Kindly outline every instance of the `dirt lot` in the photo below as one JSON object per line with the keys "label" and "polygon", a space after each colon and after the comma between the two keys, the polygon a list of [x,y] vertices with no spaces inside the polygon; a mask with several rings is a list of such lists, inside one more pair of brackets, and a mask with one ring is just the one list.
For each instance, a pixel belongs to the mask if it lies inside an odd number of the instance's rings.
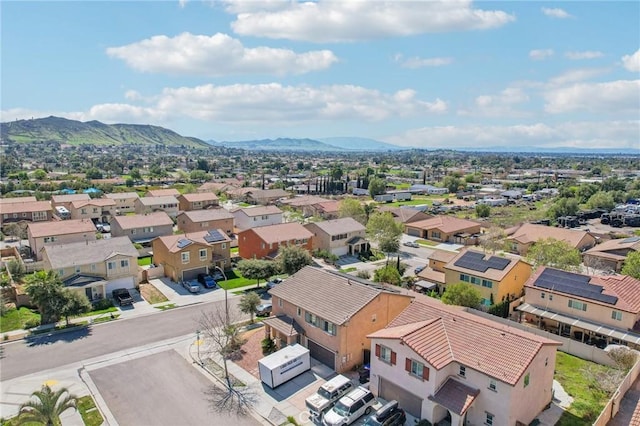
{"label": "dirt lot", "polygon": [[258,368],[258,361],[264,357],[261,346],[261,340],[264,339],[264,327],[260,327],[246,332],[240,337],[246,341],[242,348],[241,354],[238,358],[233,360],[234,362],[257,378],[260,378]]}
{"label": "dirt lot", "polygon": [[168,299],[156,288],[151,284],[147,283],[143,284],[139,284],[139,290],[142,297],[150,304],[154,304],[168,301]]}

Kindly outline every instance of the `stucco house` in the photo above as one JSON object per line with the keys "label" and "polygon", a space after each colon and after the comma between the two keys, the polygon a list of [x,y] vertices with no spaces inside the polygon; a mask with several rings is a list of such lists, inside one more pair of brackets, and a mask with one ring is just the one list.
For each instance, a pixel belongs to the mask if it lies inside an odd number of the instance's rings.
{"label": "stucco house", "polygon": [[469,220],[456,218],[457,217],[439,215],[428,219],[414,222],[406,223],[404,227],[407,235],[414,236],[437,242],[447,242],[467,245],[476,243],[478,234],[479,236],[481,229],[481,224]]}
{"label": "stucco house", "polygon": [[135,288],[138,283],[138,268],[137,259],[138,253],[129,239],[125,237],[115,237],[115,238],[76,242],[59,245],[45,245],[42,251],[45,270],[51,270],[57,273],[66,287],[85,294],[90,301],[96,301],[109,296],[112,290],[119,288]]}
{"label": "stucco house", "polygon": [[71,203],[75,201],[89,201],[91,198],[89,194],[83,193],[78,194],[64,194],[52,195],[51,200],[51,205],[53,208],[58,207],[64,207],[69,210],[71,209]]}
{"label": "stucco house", "polygon": [[135,212],[135,200],[139,198],[139,195],[135,192],[127,192],[123,193],[115,193],[105,194],[104,197],[112,200],[115,202],[115,208],[114,215],[123,215],[129,213]]}
{"label": "stucco house", "polygon": [[640,236],[635,236],[622,239],[612,239],[601,243],[589,249],[583,253],[583,263],[588,266],[598,270],[605,271],[620,272],[628,254],[634,252],[640,251]]}
{"label": "stucco house", "polygon": [[173,220],[163,211],[139,215],[114,216],[110,222],[111,231],[111,235],[115,237],[124,236],[128,237],[133,243],[146,244],[151,242],[155,237],[173,235]]}
{"label": "stucco house", "polygon": [[215,208],[203,210],[187,211],[179,213],[177,217],[177,228],[185,233],[203,231],[203,230],[220,229],[224,230],[227,235],[232,235],[234,228],[234,215],[225,209],[221,208]]}
{"label": "stucco house", "polygon": [[428,263],[424,269],[417,274],[416,274],[420,281],[416,282],[417,287],[421,287],[417,290],[429,291],[434,290],[440,293],[442,292],[445,284],[445,266],[459,254],[459,253],[442,250],[435,250],[427,257]]}
{"label": "stucco house", "polygon": [[265,205],[274,203],[282,198],[288,198],[290,195],[290,193],[282,189],[258,189],[247,192],[245,195],[246,202],[253,204]]}
{"label": "stucco house", "polygon": [[97,198],[95,199],[76,201],[72,201],[69,208],[71,219],[88,219],[104,223],[108,223],[112,216],[115,215],[116,205],[115,200],[107,198]]}
{"label": "stucco house", "polygon": [[433,215],[428,214],[414,208],[405,208],[397,207],[383,206],[379,208],[379,211],[388,212],[392,215],[395,221],[403,225],[410,223],[416,222],[429,219],[433,217]]}
{"label": "stucco house", "polygon": [[142,197],[135,200],[135,210],[136,214],[146,214],[158,211],[164,211],[171,217],[176,217],[179,211],[179,204],[177,199],[172,196],[155,196],[151,197]]}
{"label": "stucco house", "polygon": [[220,204],[218,198],[213,192],[201,192],[199,193],[192,193],[179,195],[177,198],[179,203],[179,209],[182,211],[193,211],[198,210],[207,209],[211,207],[216,207]]}
{"label": "stucco house", "polygon": [[245,208],[236,209],[231,212],[234,217],[235,227],[239,230],[243,230],[251,228],[279,224],[283,223],[283,214],[282,210],[275,206],[259,206],[261,207]]}
{"label": "stucco house", "polygon": [[171,188],[167,188],[163,189],[158,189],[150,190],[145,193],[145,197],[164,197],[169,196],[177,198],[180,194],[180,193],[177,189]]}
{"label": "stucco house", "polygon": [[370,245],[366,237],[366,230],[364,226],[351,217],[318,222],[314,222],[304,225],[309,231],[313,233],[313,250],[326,250],[337,256],[350,255],[357,255],[361,253],[369,251]]}
{"label": "stucco house", "polygon": [[368,350],[370,346],[367,335],[386,326],[389,322],[410,304],[412,297],[382,288],[367,281],[335,272],[307,266],[270,290],[273,308],[272,317],[264,319],[266,335],[277,340],[278,346],[298,343],[310,349],[311,356],[339,372],[347,371],[359,365],[369,356]]}
{"label": "stucco house", "polygon": [[280,224],[247,229],[238,233],[238,255],[244,259],[248,259],[252,258],[263,259],[268,258],[273,259],[277,256],[279,248],[285,246],[294,245],[302,247],[311,252],[313,248],[313,234],[302,225],[296,222]]}
{"label": "stucco house", "polygon": [[590,233],[585,231],[527,223],[506,230],[508,246],[510,251],[523,256],[526,255],[531,246],[535,244],[538,240],[549,238],[560,240],[581,251],[584,251],[592,247],[596,244],[596,238]]}
{"label": "stucco house", "polygon": [[339,214],[340,201],[331,200],[329,201],[325,201],[309,205],[303,207],[303,215],[306,217],[310,217],[315,216],[320,217],[326,220],[337,219]]}
{"label": "stucco house", "polygon": [[0,205],[0,226],[10,223],[25,222],[40,222],[51,221],[53,217],[52,207],[49,201],[30,201],[32,202],[9,203],[4,203]]}
{"label": "stucco house", "polygon": [[66,221],[44,222],[29,223],[27,227],[27,234],[31,250],[37,261],[42,260],[42,250],[45,245],[60,245],[69,243],[91,241],[96,240],[96,230],[95,226],[91,220],[64,220]]}
{"label": "stucco house", "polygon": [[371,340],[371,374],[370,388],[374,394],[387,400],[395,399],[411,415],[434,423],[446,420],[453,426],[476,425],[528,425],[551,402],[556,350],[560,343],[471,314],[455,307],[447,306],[432,298],[422,297],[417,299],[383,329],[368,335]]}
{"label": "stucco house", "polygon": [[524,303],[515,309],[521,312],[521,320],[551,332],[604,348],[608,343],[627,345],[636,349],[640,348],[640,280],[624,275],[614,275],[594,276],[564,271],[541,266],[529,279],[525,285]]}
{"label": "stucco house", "polygon": [[205,231],[158,237],[152,241],[154,263],[164,267],[164,274],[176,282],[188,280],[196,278],[198,274],[203,273],[208,274],[214,265],[226,270],[230,265],[230,239],[222,229]]}
{"label": "stucco house", "polygon": [[486,307],[499,302],[506,298],[510,300],[514,299],[523,293],[524,285],[532,273],[532,266],[521,258],[513,256],[508,257],[488,254],[476,249],[466,249],[461,252],[444,266],[445,284],[441,288],[442,292],[446,291],[447,286],[461,282],[469,283],[481,292],[482,300],[482,305]]}

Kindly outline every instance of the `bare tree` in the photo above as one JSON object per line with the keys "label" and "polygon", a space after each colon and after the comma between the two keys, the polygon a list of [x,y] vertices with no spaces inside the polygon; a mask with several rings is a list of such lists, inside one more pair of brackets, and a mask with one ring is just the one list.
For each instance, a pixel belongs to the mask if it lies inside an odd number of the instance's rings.
{"label": "bare tree", "polygon": [[504,250],[506,245],[505,239],[506,237],[504,230],[498,227],[492,226],[480,237],[480,244],[486,253],[487,252],[493,254],[497,251]]}

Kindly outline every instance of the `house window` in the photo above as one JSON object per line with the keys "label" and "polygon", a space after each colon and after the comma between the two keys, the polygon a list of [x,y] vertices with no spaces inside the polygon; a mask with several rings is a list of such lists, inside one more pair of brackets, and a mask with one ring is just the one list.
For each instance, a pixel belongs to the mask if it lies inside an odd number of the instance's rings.
{"label": "house window", "polygon": [[497,384],[496,380],[492,379],[490,379],[490,382],[488,388],[493,391],[497,391]]}
{"label": "house window", "polygon": [[41,211],[43,212],[33,212],[32,217],[33,220],[36,221],[40,221],[47,220],[47,212]]}
{"label": "house window", "polygon": [[199,252],[199,256],[201,261],[206,260],[207,258],[207,250],[205,249],[200,249]]}
{"label": "house window", "polygon": [[466,367],[464,366],[460,366],[459,369],[459,375],[462,377],[466,377]]}
{"label": "house window", "polygon": [[208,227],[209,225],[209,223],[207,222],[202,222],[201,225],[201,227]]}
{"label": "house window", "polygon": [[261,248],[264,249],[266,248],[266,244],[264,242],[261,244]]}
{"label": "house window", "polygon": [[494,424],[494,415],[486,412],[485,411],[486,415],[485,424],[491,426]]}
{"label": "house window", "polygon": [[337,328],[336,325],[328,321],[324,321],[323,319],[323,322],[322,327],[324,331],[331,335],[335,336],[337,332]]}
{"label": "house window", "polygon": [[75,271],[76,274],[79,274],[81,272],[81,268],[78,266],[76,266]]}
{"label": "house window", "polygon": [[464,282],[469,282],[470,280],[470,279],[469,275],[465,274],[460,274],[460,280]]}
{"label": "house window", "polygon": [[98,211],[98,209],[97,208],[93,208],[93,213],[97,213]]}
{"label": "house window", "polygon": [[481,304],[484,306],[491,306],[491,300],[489,299],[482,298],[481,300]]}
{"label": "house window", "polygon": [[493,283],[492,281],[483,279],[482,282],[482,286],[487,288],[491,288],[493,287]]}
{"label": "house window", "polygon": [[527,373],[524,378],[524,387],[527,387],[529,385],[530,381],[530,373]]}
{"label": "house window", "polygon": [[190,253],[188,252],[183,252],[181,255],[183,265],[184,264],[186,264],[190,262]]}
{"label": "house window", "polygon": [[86,214],[86,209],[84,208],[81,209],[81,214],[84,214],[82,215]]}
{"label": "house window", "polygon": [[135,235],[136,233],[136,229],[132,229],[131,232],[132,235]]}
{"label": "house window", "polygon": [[543,292],[541,292],[541,297],[540,295],[541,299],[543,299],[545,298],[545,293]]}
{"label": "house window", "polygon": [[64,276],[64,269],[59,269],[58,272],[58,276],[60,277]]}
{"label": "house window", "polygon": [[571,298],[568,302],[568,307],[571,308],[578,310],[586,311],[587,310],[587,306],[586,303],[579,301],[571,300]]}
{"label": "house window", "polygon": [[549,294],[549,299],[550,301],[553,300],[553,294]]}
{"label": "house window", "polygon": [[48,243],[57,241],[56,240],[56,237],[52,237],[54,236],[50,237],[45,237],[44,239],[44,243]]}
{"label": "house window", "polygon": [[299,307],[297,307],[297,316],[300,317],[301,315],[301,308]]}
{"label": "house window", "polygon": [[283,306],[283,302],[281,298],[279,298],[278,301],[278,306],[282,308]]}
{"label": "house window", "polygon": [[107,269],[110,270],[115,270],[116,268],[116,262],[112,261],[111,261],[107,263]]}
{"label": "house window", "polygon": [[440,240],[441,238],[441,233],[437,231],[432,231],[431,234],[432,239],[435,239]]}
{"label": "house window", "polygon": [[[424,380],[428,380],[428,368],[425,368],[424,364],[420,362],[407,358],[405,365],[405,369],[412,375],[416,377]],[[426,378],[424,377],[426,372]]]}
{"label": "house window", "polygon": [[129,266],[129,260],[127,259],[125,259],[120,261],[121,267],[122,268],[128,268]]}
{"label": "house window", "polygon": [[622,312],[614,310],[612,312],[612,319],[619,321],[623,320],[622,319]]}
{"label": "house window", "polygon": [[376,356],[382,361],[388,363],[392,365],[395,365],[396,361],[396,354],[389,348],[385,346],[380,345],[376,345]]}
{"label": "house window", "polygon": [[94,272],[97,270],[97,265],[95,264],[91,264],[91,271]]}
{"label": "house window", "polygon": [[226,249],[226,243],[222,243],[221,245],[221,249]]}
{"label": "house window", "polygon": [[310,324],[315,325],[316,321],[316,317],[315,315],[308,312],[305,312],[305,321]]}

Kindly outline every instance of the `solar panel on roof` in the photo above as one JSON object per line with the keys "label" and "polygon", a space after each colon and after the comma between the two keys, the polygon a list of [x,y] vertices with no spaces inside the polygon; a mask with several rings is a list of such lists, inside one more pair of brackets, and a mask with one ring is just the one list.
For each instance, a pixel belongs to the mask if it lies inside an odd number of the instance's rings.
{"label": "solar panel on roof", "polygon": [[186,247],[192,243],[192,241],[188,239],[179,239],[177,245],[178,248],[182,248]]}
{"label": "solar panel on roof", "polygon": [[492,256],[488,261],[488,262],[490,266],[489,267],[493,269],[503,270],[509,265],[510,261],[509,259],[499,257],[495,256]]}
{"label": "solar panel on roof", "polygon": [[225,239],[225,238],[219,231],[215,230],[209,230],[207,234],[204,237],[205,241],[209,243],[217,242],[226,240]]}
{"label": "solar panel on roof", "polygon": [[590,277],[588,276],[548,268],[543,271],[534,284],[537,287],[558,291],[563,293],[581,297],[592,300],[614,305],[617,303],[618,297],[601,293],[604,289],[602,286],[590,284]]}
{"label": "solar panel on roof", "polygon": [[484,273],[490,268],[500,270],[504,270],[510,262],[510,259],[501,258],[497,256],[493,256],[487,260],[484,259],[484,254],[470,251],[466,253],[455,262],[454,265],[459,267]]}
{"label": "solar panel on roof", "polygon": [[640,237],[636,236],[634,237],[630,237],[625,239],[620,242],[622,243],[632,243],[640,241]]}

